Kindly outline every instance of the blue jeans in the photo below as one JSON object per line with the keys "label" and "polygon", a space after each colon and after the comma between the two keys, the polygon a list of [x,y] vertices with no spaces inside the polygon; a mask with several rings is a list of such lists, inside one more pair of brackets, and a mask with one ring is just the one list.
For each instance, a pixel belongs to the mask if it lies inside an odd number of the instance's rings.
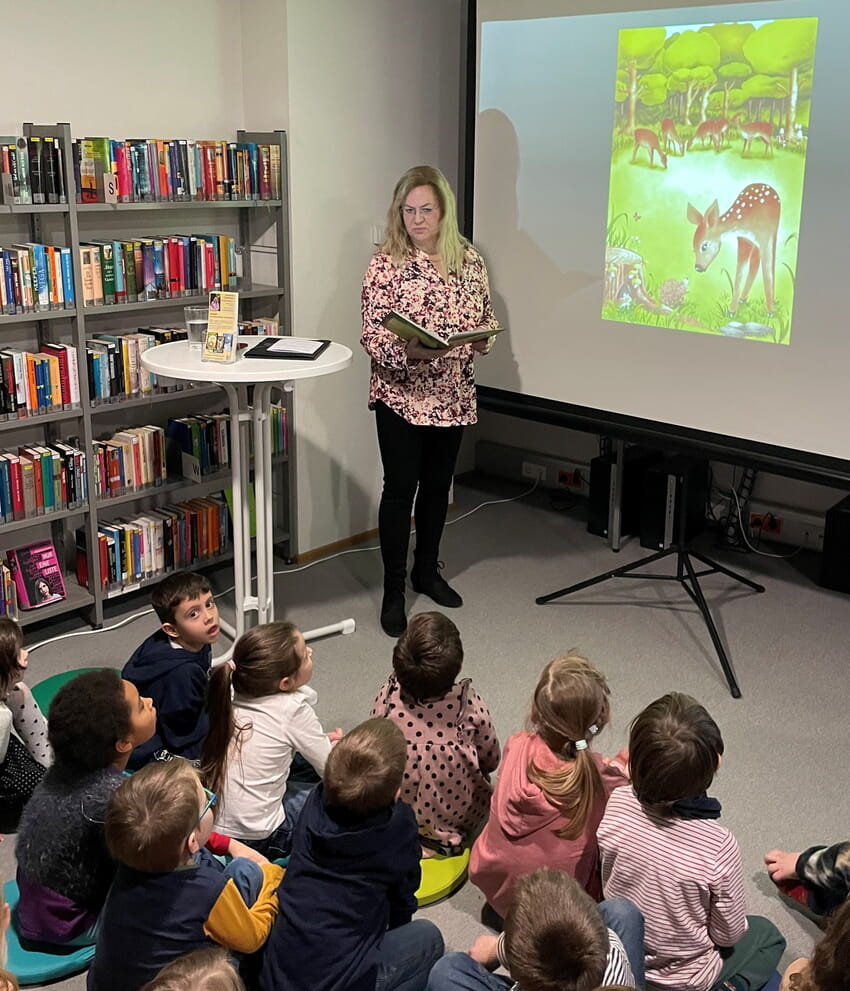
{"label": "blue jeans", "polygon": [[512,979],[489,972],[483,966],[472,959],[467,953],[455,952],[443,957],[435,963],[428,977],[427,984],[428,991],[504,991],[514,983]]}
{"label": "blue jeans", "polygon": [[623,898],[605,899],[597,905],[607,927],[619,937],[625,950],[635,981],[635,987],[640,991],[645,988],[645,964],[644,919],[640,911],[630,900]]}
{"label": "blue jeans", "polygon": [[229,878],[233,880],[246,906],[250,907],[254,905],[260,893],[263,883],[263,873],[260,865],[243,857],[235,857],[225,866],[222,861],[203,847],[195,854],[195,863],[207,865],[219,871]]}
{"label": "blue jeans", "polygon": [[443,938],[438,928],[428,920],[419,919],[386,932],[377,949],[377,972],[375,991],[423,991],[428,981],[429,972],[444,952]]}
{"label": "blue jeans", "polygon": [[[294,778],[291,773],[287,781],[286,791],[283,798],[283,804],[285,816],[284,820],[269,836],[259,840],[241,839],[246,844],[271,860],[289,857],[292,849],[292,835],[294,827],[311,793],[319,779],[313,770],[313,780],[306,780],[299,775]],[[303,763],[308,763],[300,758]]]}

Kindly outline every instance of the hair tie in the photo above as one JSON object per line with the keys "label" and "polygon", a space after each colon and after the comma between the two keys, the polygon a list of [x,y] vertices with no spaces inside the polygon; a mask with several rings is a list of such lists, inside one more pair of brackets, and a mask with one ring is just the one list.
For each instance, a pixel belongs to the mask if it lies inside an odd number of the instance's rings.
{"label": "hair tie", "polygon": [[587,739],[582,739],[575,741],[574,746],[577,751],[585,750],[588,746]]}
{"label": "hair tie", "polygon": [[597,734],[599,730],[598,726],[596,724],[592,724],[588,729],[588,733],[592,736]]}
{"label": "hair tie", "polygon": [[236,669],[235,661],[231,658],[232,659],[229,659],[225,662],[227,666],[228,667],[229,667],[231,671],[235,671]]}

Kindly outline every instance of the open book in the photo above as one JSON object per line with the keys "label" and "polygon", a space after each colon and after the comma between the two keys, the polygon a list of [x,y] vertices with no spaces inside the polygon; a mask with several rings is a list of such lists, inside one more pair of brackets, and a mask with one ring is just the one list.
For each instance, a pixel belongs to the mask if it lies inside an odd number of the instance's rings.
{"label": "open book", "polygon": [[449,348],[486,339],[503,331],[503,327],[491,328],[477,328],[451,335],[447,338],[423,327],[395,311],[390,311],[382,322],[386,328],[404,340],[409,340],[415,337],[425,346],[436,349],[441,348]]}

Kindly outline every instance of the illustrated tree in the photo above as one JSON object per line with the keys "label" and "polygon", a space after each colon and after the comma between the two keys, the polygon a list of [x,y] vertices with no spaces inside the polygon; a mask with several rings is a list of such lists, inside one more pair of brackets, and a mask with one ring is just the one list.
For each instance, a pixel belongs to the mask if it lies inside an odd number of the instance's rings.
{"label": "illustrated tree", "polygon": [[797,125],[797,111],[800,94],[800,74],[811,72],[814,60],[817,26],[817,18],[791,18],[772,21],[762,25],[743,43],[743,54],[757,73],[781,79],[784,92],[784,117],[783,124],[789,134]]}
{"label": "illustrated tree", "polygon": [[657,103],[659,81],[653,78],[659,74],[646,71],[653,67],[656,57],[664,45],[666,32],[662,26],[653,28],[625,29],[619,33],[617,91],[616,98],[621,102],[625,102],[627,113],[626,130],[633,132],[636,122],[636,112],[638,101],[646,98]]}
{"label": "illustrated tree", "polygon": [[755,27],[750,23],[731,22],[703,26],[700,31],[711,35],[720,45],[720,63],[716,71],[719,82],[722,87],[722,105],[717,106],[720,116],[728,119],[730,110],[729,95],[732,89],[753,72],[752,68],[743,55],[744,42],[755,32]]}
{"label": "illustrated tree", "polygon": [[665,50],[663,58],[665,69],[673,78],[676,87],[684,90],[683,122],[689,126],[692,122],[690,118],[692,105],[695,99],[699,98],[703,121],[709,93],[717,82],[715,71],[719,64],[721,52],[719,44],[715,38],[706,32],[687,30],[671,39]]}
{"label": "illustrated tree", "polygon": [[770,109],[769,115],[771,119],[775,116],[773,112],[778,103],[784,107],[788,95],[787,80],[783,77],[772,76],[763,74],[756,74],[745,80],[741,88],[744,100],[750,107],[750,117],[754,119],[762,119],[765,101]]}

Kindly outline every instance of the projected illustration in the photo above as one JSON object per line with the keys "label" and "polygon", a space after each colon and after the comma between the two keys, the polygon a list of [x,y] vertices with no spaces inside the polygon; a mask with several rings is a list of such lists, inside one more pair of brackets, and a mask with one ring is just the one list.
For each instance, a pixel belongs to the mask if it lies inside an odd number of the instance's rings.
{"label": "projected illustration", "polygon": [[766,21],[626,29],[619,32],[602,316],[606,319],[790,345],[803,183],[810,124],[817,18],[789,18]]}

